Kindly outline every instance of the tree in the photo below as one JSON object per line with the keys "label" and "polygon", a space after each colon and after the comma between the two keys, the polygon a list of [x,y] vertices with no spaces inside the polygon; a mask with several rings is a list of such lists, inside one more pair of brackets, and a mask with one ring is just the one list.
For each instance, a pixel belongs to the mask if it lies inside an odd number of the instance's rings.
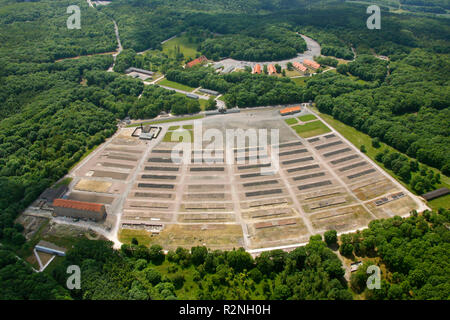
{"label": "tree", "polygon": [[163,252],[163,248],[159,245],[152,245],[149,250],[149,257],[150,261],[157,265],[162,263],[164,261],[165,257],[165,256]]}
{"label": "tree", "polygon": [[329,230],[324,233],[324,239],[328,246],[329,246],[333,245],[337,243],[337,231],[335,230]]}

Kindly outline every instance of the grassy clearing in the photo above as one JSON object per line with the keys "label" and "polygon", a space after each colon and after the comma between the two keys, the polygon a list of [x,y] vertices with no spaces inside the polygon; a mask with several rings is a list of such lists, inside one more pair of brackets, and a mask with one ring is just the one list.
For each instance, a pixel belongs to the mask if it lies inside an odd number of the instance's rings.
{"label": "grassy clearing", "polygon": [[[325,114],[319,112],[316,108],[312,108],[321,118],[353,144],[358,148],[365,144],[366,150],[366,155],[370,158],[404,186],[413,193],[416,193],[406,184],[391,170],[385,168],[383,164],[375,160],[376,154],[386,149],[390,152],[395,152],[402,153],[380,141],[380,148],[374,148],[372,145],[372,138],[369,136],[359,131],[354,128],[334,119],[332,116]],[[446,196],[431,201],[428,203],[432,209],[437,209],[440,207],[450,207],[450,196]],[[441,184],[437,185],[437,188],[445,187],[450,188],[450,177],[446,176],[437,169],[425,165],[421,163],[420,165],[435,172],[440,173],[441,177]],[[410,160],[414,160],[405,154],[404,154]]]}
{"label": "grassy clearing", "polygon": [[184,138],[180,137],[178,141],[176,140],[172,140],[172,134],[176,132],[178,133],[182,133],[187,132],[190,134],[190,140],[191,144],[194,140],[193,130],[179,130],[175,131],[171,131],[167,132],[163,139],[163,142],[185,142],[181,140]]}
{"label": "grassy clearing", "polygon": [[311,114],[307,114],[309,115],[304,115],[297,118],[303,122],[305,122],[317,119],[317,117]]}
{"label": "grassy clearing", "polygon": [[295,118],[289,118],[291,119],[286,119],[285,122],[289,125],[293,125],[298,123],[297,119]]}
{"label": "grassy clearing", "polygon": [[195,115],[197,116],[193,116],[182,118],[174,118],[162,120],[158,120],[150,121],[142,123],[138,123],[127,126],[128,127],[138,127],[142,125],[155,124],[167,123],[174,122],[184,121],[200,119],[204,117],[204,115]]}
{"label": "grassy clearing", "polygon": [[295,130],[299,136],[303,138],[307,138],[323,134],[332,131],[321,121],[315,121],[302,125],[298,125],[291,127]]}
{"label": "grassy clearing", "polygon": [[193,129],[193,125],[183,125],[183,127],[182,125],[183,129],[192,130]]}
{"label": "grassy clearing", "polygon": [[167,129],[170,131],[172,131],[176,130],[180,128],[180,126],[171,126]]}
{"label": "grassy clearing", "polygon": [[157,84],[175,89],[181,90],[189,92],[191,92],[196,89],[182,84],[171,81],[166,79],[163,79],[158,82],[157,83]]}
{"label": "grassy clearing", "polygon": [[67,186],[72,182],[73,178],[69,177],[68,177],[66,178],[65,178],[59,182],[54,185],[53,188],[58,188],[62,186]]}
{"label": "grassy clearing", "polygon": [[195,49],[197,48],[197,44],[190,42],[188,37],[186,36],[180,36],[175,38],[168,41],[162,45],[163,51],[165,53],[170,57],[176,57],[176,47],[179,47],[180,51],[184,56],[186,58],[194,58],[199,54],[201,54]]}
{"label": "grassy clearing", "polygon": [[135,238],[138,242],[140,244],[144,245],[148,247],[150,245],[151,239],[150,240],[151,235],[150,232],[143,230],[125,229],[121,229],[119,232],[118,237],[120,242],[127,244],[131,244],[132,239]]}

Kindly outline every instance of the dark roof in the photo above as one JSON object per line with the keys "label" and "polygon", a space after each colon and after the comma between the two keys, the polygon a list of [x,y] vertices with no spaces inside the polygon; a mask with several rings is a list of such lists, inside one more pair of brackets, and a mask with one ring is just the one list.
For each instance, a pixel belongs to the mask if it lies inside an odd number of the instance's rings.
{"label": "dark roof", "polygon": [[450,191],[449,189],[444,187],[424,194],[421,196],[428,201],[442,196],[446,195],[450,193]]}

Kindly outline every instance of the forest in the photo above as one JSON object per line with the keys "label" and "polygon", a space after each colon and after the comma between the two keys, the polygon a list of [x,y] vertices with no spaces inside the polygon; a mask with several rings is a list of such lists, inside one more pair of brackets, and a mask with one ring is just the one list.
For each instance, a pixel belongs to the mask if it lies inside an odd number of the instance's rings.
{"label": "forest", "polygon": [[[257,299],[304,300],[319,299],[346,300],[360,298],[372,300],[447,299],[450,293],[450,282],[448,276],[450,269],[449,259],[450,231],[447,227],[450,220],[450,211],[440,210],[436,212],[425,211],[422,216],[414,212],[409,218],[397,217],[372,221],[367,229],[338,237],[335,230],[328,230],[324,236],[312,236],[306,246],[296,248],[288,253],[281,250],[266,251],[254,258],[241,248],[228,251],[212,250],[199,246],[188,249],[181,247],[164,254],[162,247],[156,244],[149,247],[141,245],[134,239],[131,244],[124,244],[120,250],[114,250],[111,242],[104,241],[82,240],[77,241],[62,262],[50,273],[35,273],[9,251],[0,249],[0,299],[69,299],[158,300],[189,299],[211,300],[220,299]],[[66,290],[66,268],[70,265],[78,265],[82,269],[81,289]],[[333,250],[339,250],[340,254],[352,260],[362,259],[364,263],[346,282],[341,261]],[[376,264],[381,268],[381,289],[370,290],[366,287],[368,266]]]}

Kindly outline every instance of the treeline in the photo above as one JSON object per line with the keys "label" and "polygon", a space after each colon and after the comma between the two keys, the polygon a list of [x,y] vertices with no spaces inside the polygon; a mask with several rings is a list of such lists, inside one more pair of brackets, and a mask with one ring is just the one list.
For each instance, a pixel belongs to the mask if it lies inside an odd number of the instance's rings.
{"label": "treeline", "polygon": [[373,137],[377,138],[398,150],[426,164],[441,170],[446,175],[450,174],[450,120],[449,108],[450,100],[448,80],[450,61],[447,56],[432,53],[417,49],[412,51],[402,59],[391,63],[390,73],[382,82],[383,66],[381,61],[377,64],[363,64],[360,68],[358,60],[349,64],[357,67],[348,67],[354,74],[367,78],[380,78],[365,88],[346,92],[345,89],[337,91],[334,87],[325,87],[335,75],[326,74],[319,75],[307,82],[307,88],[318,88],[314,93],[317,106],[321,112],[331,114],[335,118]]}
{"label": "treeline", "polygon": [[237,60],[254,61],[272,61],[289,59],[306,50],[306,42],[298,35],[286,27],[270,26],[262,30],[258,28],[255,30],[248,30],[242,34],[238,34],[215,37],[204,41],[199,47],[200,51],[209,58],[217,61],[221,59],[230,57]]}
{"label": "treeline", "polygon": [[[368,229],[356,233],[340,236],[341,248],[345,248],[344,252],[349,258],[354,255],[364,258],[365,263],[351,277],[351,288],[357,293],[362,293],[366,299],[387,300],[447,300],[450,295],[450,283],[448,275],[450,271],[449,242],[450,230],[446,227],[450,220],[450,211],[442,209],[438,212],[425,211],[422,216],[415,213],[409,218],[394,217],[389,219],[377,220],[371,222]],[[366,271],[368,267],[374,264],[385,267],[386,272],[382,271],[380,289],[369,290],[366,285],[369,275]],[[374,258],[379,258],[380,262],[375,262]]]}
{"label": "treeline", "polygon": [[253,75],[247,72],[235,72],[223,75],[218,75],[212,68],[196,67],[188,70],[175,69],[167,71],[166,78],[169,80],[181,83],[189,86],[196,87],[201,86],[212,90],[216,90],[223,94],[227,107],[232,108],[237,106],[242,107],[250,107],[272,105],[296,103],[303,101],[309,97],[303,94],[302,88],[297,86],[288,78],[281,78],[262,75]]}
{"label": "treeline", "polygon": [[441,178],[439,173],[434,173],[433,170],[421,166],[417,160],[410,160],[405,156],[397,152],[389,152],[386,148],[383,151],[376,154],[375,159],[379,162],[383,164],[386,168],[391,170],[402,179],[405,183],[409,184],[416,193],[420,195],[433,190],[436,189],[436,185],[441,184]]}
{"label": "treeline", "polygon": [[133,245],[123,245],[120,251],[112,250],[112,242],[96,241],[80,241],[68,252],[64,262],[54,270],[53,275],[63,287],[66,282],[66,267],[70,265],[80,265],[82,274],[80,290],[72,290],[70,293],[73,299],[134,299],[138,300],[173,299],[198,299],[202,300],[219,299],[292,299],[296,300],[315,299],[351,299],[352,297],[343,278],[344,272],[341,261],[322,240],[320,236],[312,237],[308,245],[296,249],[288,253],[281,250],[276,250],[263,253],[255,259],[243,249],[227,251],[209,250],[205,247],[194,247],[189,250],[182,248],[171,250],[165,256],[160,245],[153,245],[149,248],[139,245],[136,240]]}

